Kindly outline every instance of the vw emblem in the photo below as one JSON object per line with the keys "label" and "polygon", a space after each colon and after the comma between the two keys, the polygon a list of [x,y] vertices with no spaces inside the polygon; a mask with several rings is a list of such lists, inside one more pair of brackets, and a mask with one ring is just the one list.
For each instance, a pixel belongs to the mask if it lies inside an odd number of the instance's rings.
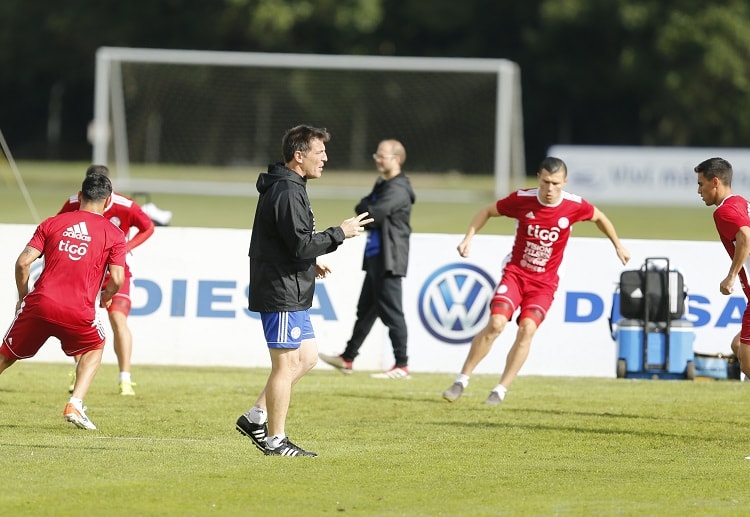
{"label": "vw emblem", "polygon": [[469,342],[483,328],[495,287],[495,282],[486,272],[476,266],[459,263],[454,263],[442,267],[429,276],[421,289],[418,301],[420,319],[429,333],[441,341],[452,344],[461,344]]}

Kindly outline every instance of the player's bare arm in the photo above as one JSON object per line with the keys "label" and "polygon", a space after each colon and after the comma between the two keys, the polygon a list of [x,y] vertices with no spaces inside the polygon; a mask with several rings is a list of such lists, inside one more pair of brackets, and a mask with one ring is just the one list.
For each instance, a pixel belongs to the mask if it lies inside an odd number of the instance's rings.
{"label": "player's bare arm", "polygon": [[739,273],[748,258],[750,254],[750,227],[742,226],[738,231],[735,237],[735,249],[734,256],[727,275],[720,284],[720,292],[725,295],[732,294]]}
{"label": "player's bare arm", "polygon": [[609,238],[615,248],[618,257],[623,265],[627,264],[631,256],[628,250],[623,246],[618,237],[614,226],[605,214],[596,207],[594,207],[594,214],[590,221],[595,223],[600,231]]}
{"label": "player's bare arm", "polygon": [[500,216],[495,203],[492,203],[479,210],[470,223],[464,238],[457,247],[460,256],[466,258],[470,255],[471,242],[475,234],[479,232],[481,229],[491,217],[496,217]]}
{"label": "player's bare arm", "polygon": [[25,246],[24,250],[22,251],[17,259],[15,266],[15,277],[18,294],[18,304],[25,297],[29,290],[28,286],[31,264],[40,257],[42,253],[41,251],[29,246]]}
{"label": "player's bare arm", "polygon": [[340,226],[344,232],[346,238],[354,237],[358,235],[363,231],[365,226],[373,222],[374,218],[366,218],[369,214],[368,212],[364,212],[354,217],[344,220]]}

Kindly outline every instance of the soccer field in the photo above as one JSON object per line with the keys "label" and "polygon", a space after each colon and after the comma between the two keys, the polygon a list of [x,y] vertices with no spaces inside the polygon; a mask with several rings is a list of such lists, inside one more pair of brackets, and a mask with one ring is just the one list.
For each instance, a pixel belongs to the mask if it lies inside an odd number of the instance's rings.
{"label": "soccer field", "polygon": [[[409,381],[374,380],[362,371],[348,377],[327,369],[315,369],[296,386],[286,427],[292,441],[319,454],[318,458],[265,457],[233,428],[236,418],[251,406],[267,379],[266,369],[160,367],[135,364],[136,398],[117,395],[115,365],[103,365],[85,401],[97,431],[82,431],[63,421],[62,412],[67,396],[69,365],[23,361],[0,375],[0,470],[6,477],[0,504],[4,515],[163,515],[311,515],[515,515],[744,515],[750,507],[750,498],[744,482],[750,475],[750,439],[746,434],[749,383],[521,376],[498,408],[481,404],[498,379],[498,375],[474,375],[464,397],[450,405],[440,395],[453,381],[453,374],[417,374]],[[476,210],[493,200],[491,177],[413,176],[416,192],[456,192],[455,200],[418,200],[412,220],[415,233],[463,233]],[[696,198],[695,208],[603,207],[624,239],[716,240],[710,210]],[[173,226],[250,228],[256,200],[248,196],[195,196],[153,193],[152,200],[161,208],[174,211]],[[40,217],[52,216],[79,187],[87,164],[20,163],[26,185]],[[0,187],[0,223],[36,223],[13,178],[2,173]],[[312,197],[319,229],[351,216],[356,197]],[[327,172],[316,182],[366,194],[376,176]],[[515,222],[501,217],[488,223],[482,233],[511,234]],[[602,236],[593,224],[577,224],[574,236]],[[259,169],[218,179],[254,183]],[[240,335],[235,346],[266,346]],[[12,289],[12,264],[6,264],[8,288]]]}
{"label": "soccer field", "polygon": [[250,406],[268,376],[263,369],[138,367],[138,396],[121,398],[115,389],[116,367],[104,365],[87,398],[88,415],[100,429],[86,432],[62,421],[69,366],[28,362],[16,364],[0,377],[1,437],[0,465],[7,485],[0,499],[4,515],[22,516],[51,515],[182,515],[416,515],[570,515],[744,515],[750,507],[750,494],[744,484],[750,474],[750,440],[747,436],[747,383],[724,381],[702,382],[533,377],[519,377],[502,406],[486,407],[481,402],[497,381],[494,376],[474,376],[465,396],[450,405],[439,395],[454,379],[446,374],[420,374],[407,381],[376,380],[361,372],[348,376],[329,370],[314,370],[295,389],[287,429],[293,441],[320,454],[317,458],[265,457],[234,429],[235,419]]}

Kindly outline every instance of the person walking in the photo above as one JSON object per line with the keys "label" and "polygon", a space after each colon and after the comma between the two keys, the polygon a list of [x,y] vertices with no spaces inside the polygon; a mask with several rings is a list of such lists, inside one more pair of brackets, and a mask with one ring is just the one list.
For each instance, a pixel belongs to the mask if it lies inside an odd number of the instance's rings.
{"label": "person walking", "polygon": [[473,339],[461,372],[450,387],[443,392],[443,398],[451,403],[457,400],[469,384],[470,375],[491,349],[495,340],[503,331],[516,310],[521,309],[517,319],[518,329],[515,339],[507,355],[506,364],[498,385],[492,389],[484,403],[494,405],[501,403],[528,356],[533,336],[549,310],[559,283],[558,271],[574,224],[580,221],[593,221],[600,231],[609,238],[621,263],[626,264],[631,256],[621,243],[613,225],[603,212],[582,198],[562,190],[567,182],[567,167],[560,158],[546,157],[541,163],[537,172],[538,188],[519,190],[483,208],[474,216],[463,239],[457,248],[461,257],[469,257],[473,237],[491,217],[506,216],[517,220],[514,245],[502,272],[501,278],[490,303],[490,318],[485,328]]}
{"label": "person walking", "polygon": [[[745,197],[733,193],[732,186],[733,168],[727,160],[717,157],[706,159],[693,169],[698,175],[698,193],[707,206],[716,206],[713,217],[719,237],[731,260],[729,271],[719,284],[719,290],[724,295],[733,294],[735,285],[738,279],[742,290],[747,300],[750,300],[750,286],[747,269],[750,265],[750,204]],[[746,377],[750,377],[750,304],[748,304],[743,314],[740,332],[732,339],[731,346],[732,351],[739,360],[740,368]]]}
{"label": "person walking", "polygon": [[306,451],[288,439],[285,427],[293,387],[317,362],[317,346],[309,312],[313,299],[316,278],[325,278],[331,271],[327,266],[316,261],[317,257],[334,251],[348,238],[360,235],[366,225],[372,222],[365,212],[343,221],[340,226],[328,228],[321,232],[316,231],[314,218],[306,188],[308,180],[320,178],[328,158],[325,145],[331,138],[326,129],[301,124],[288,130],[282,140],[283,163],[269,165],[267,173],[261,173],[256,183],[259,194],[252,231],[249,251],[250,263],[249,310],[259,312],[271,360],[271,371],[265,386],[252,408],[238,418],[235,429],[250,438],[256,447],[267,455],[296,456],[317,456],[315,452]]}
{"label": "person walking", "polygon": [[[15,279],[19,299],[16,306],[16,314],[0,345],[0,374],[18,360],[33,357],[50,337],[59,338],[64,353],[69,356],[80,356],[76,369],[76,378],[71,396],[63,411],[64,419],[82,429],[93,430],[97,428],[86,414],[83,400],[100,366],[105,342],[104,329],[97,317],[96,298],[100,295],[100,307],[108,307],[125,278],[125,237],[121,230],[101,215],[111,200],[112,188],[110,180],[104,174],[94,173],[84,179],[79,195],[80,209],[48,218],[40,224],[15,262]],[[29,285],[31,264],[43,254],[46,264],[32,290]],[[100,293],[106,273],[107,279]]]}
{"label": "person walking", "polygon": [[[135,396],[131,372],[131,362],[133,343],[133,337],[127,321],[131,307],[132,274],[129,266],[126,262],[125,281],[107,308],[108,316],[113,332],[113,343],[119,369],[118,386],[120,395],[129,396]],[[121,229],[126,238],[126,252],[129,254],[153,235],[155,224],[134,200],[114,191],[109,202],[105,209],[104,216]],[[80,203],[77,196],[72,196],[64,204],[58,213],[63,213],[78,210]],[[95,174],[102,174],[109,177],[109,169],[103,165],[92,165],[86,170],[86,175]],[[72,391],[75,380],[74,372],[69,390]],[[132,227],[138,232],[130,236]]]}
{"label": "person walking", "polygon": [[368,238],[365,246],[362,269],[366,272],[357,307],[357,317],[351,337],[343,353],[337,355],[319,354],[320,359],[344,373],[351,373],[353,360],[359,355],[359,350],[378,317],[388,327],[395,360],[394,366],[390,370],[370,375],[375,378],[388,379],[409,379],[407,343],[408,334],[402,306],[402,279],[407,273],[411,230],[410,221],[412,207],[416,197],[408,177],[402,173],[402,167],[406,159],[405,147],[398,140],[388,139],[380,142],[373,158],[377,169],[381,174],[370,193],[361,199],[355,208],[355,213],[368,212],[375,221],[368,226]]}

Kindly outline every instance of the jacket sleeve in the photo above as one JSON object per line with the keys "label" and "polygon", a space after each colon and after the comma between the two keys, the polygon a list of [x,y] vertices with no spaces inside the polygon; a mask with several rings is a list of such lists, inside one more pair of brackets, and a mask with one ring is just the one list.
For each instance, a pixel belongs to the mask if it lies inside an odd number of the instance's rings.
{"label": "jacket sleeve", "polygon": [[283,193],[284,196],[290,196],[286,199],[280,199],[276,206],[277,214],[277,222],[279,234],[294,257],[298,259],[312,259],[336,250],[345,240],[344,231],[339,227],[331,227],[321,232],[316,232],[314,226],[314,220],[312,212],[306,199],[302,193],[292,193],[288,191]]}
{"label": "jacket sleeve", "polygon": [[411,204],[411,199],[407,190],[398,186],[385,185],[380,188],[376,187],[371,194],[363,198],[354,210],[358,213],[368,212],[374,220],[368,227],[382,227],[388,217],[396,211]]}

